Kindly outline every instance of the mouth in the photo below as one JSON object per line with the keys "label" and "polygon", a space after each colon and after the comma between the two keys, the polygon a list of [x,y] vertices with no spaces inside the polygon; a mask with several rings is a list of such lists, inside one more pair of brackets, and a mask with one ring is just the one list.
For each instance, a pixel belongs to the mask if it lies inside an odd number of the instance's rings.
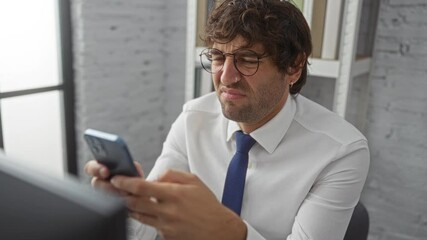
{"label": "mouth", "polygon": [[226,87],[222,87],[221,89],[220,87],[220,96],[225,100],[237,100],[242,99],[246,97],[246,94],[240,90],[236,89],[231,89]]}

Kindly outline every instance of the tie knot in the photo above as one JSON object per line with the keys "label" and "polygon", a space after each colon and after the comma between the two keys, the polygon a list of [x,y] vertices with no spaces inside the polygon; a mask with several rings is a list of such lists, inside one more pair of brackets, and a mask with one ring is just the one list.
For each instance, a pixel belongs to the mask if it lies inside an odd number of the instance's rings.
{"label": "tie knot", "polygon": [[244,153],[242,154],[247,154],[251,148],[255,143],[256,142],[249,134],[245,134],[241,131],[237,131],[236,134],[236,144],[237,152]]}

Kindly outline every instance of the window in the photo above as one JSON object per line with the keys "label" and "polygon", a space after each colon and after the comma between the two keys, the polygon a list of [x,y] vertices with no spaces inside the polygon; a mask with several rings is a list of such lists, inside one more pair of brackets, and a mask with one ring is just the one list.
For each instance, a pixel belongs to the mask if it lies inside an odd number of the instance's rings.
{"label": "window", "polygon": [[69,1],[61,0],[47,0],[43,1],[23,0],[0,0],[0,64],[0,146],[6,153],[24,164],[47,173],[61,176],[66,171],[76,174],[74,123],[73,87],[72,82],[70,5]]}

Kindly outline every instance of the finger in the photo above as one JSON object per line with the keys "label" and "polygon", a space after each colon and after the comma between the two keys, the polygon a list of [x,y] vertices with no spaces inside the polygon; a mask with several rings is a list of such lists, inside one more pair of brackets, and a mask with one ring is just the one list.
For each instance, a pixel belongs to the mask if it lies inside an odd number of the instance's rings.
{"label": "finger", "polygon": [[130,177],[122,176],[116,176],[111,179],[111,183],[117,188],[121,190],[125,191],[137,196],[148,197],[153,197],[157,199],[168,199],[169,196],[176,191],[176,186],[173,184],[147,181],[141,178]]}
{"label": "finger", "polygon": [[200,182],[199,178],[195,175],[190,173],[179,171],[171,170],[166,171],[163,175],[159,177],[158,182],[167,182],[185,184],[199,182]]}
{"label": "finger", "polygon": [[116,188],[130,193],[131,194],[138,196],[150,197],[150,196],[146,194],[145,188],[146,182],[144,179],[140,178],[123,176],[122,175],[118,175],[111,178],[110,183]]}
{"label": "finger", "polygon": [[130,196],[125,197],[126,205],[131,212],[137,212],[141,214],[146,214],[152,216],[158,216],[162,209],[160,208],[162,208],[158,203],[156,199],[147,197],[139,197],[132,195],[128,195]]}
{"label": "finger", "polygon": [[142,167],[140,163],[136,161],[134,161],[135,166],[139,174],[143,179],[144,177],[144,173]]}
{"label": "finger", "polygon": [[108,169],[106,166],[99,163],[95,160],[90,160],[92,161],[87,162],[84,168],[84,170],[88,175],[99,178],[106,179],[110,176],[110,174]]}
{"label": "finger", "polygon": [[95,177],[93,178],[92,179],[91,184],[94,188],[103,190],[104,191],[120,195],[121,196],[127,196],[128,194],[128,193],[116,188],[108,181]]}

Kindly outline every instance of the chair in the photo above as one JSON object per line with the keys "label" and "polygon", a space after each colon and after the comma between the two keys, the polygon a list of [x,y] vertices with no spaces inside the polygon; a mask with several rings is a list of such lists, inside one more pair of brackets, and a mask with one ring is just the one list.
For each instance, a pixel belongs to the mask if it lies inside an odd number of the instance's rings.
{"label": "chair", "polygon": [[349,223],[345,236],[343,240],[367,240],[369,228],[369,216],[367,211],[364,205],[360,202],[359,201],[355,208]]}

